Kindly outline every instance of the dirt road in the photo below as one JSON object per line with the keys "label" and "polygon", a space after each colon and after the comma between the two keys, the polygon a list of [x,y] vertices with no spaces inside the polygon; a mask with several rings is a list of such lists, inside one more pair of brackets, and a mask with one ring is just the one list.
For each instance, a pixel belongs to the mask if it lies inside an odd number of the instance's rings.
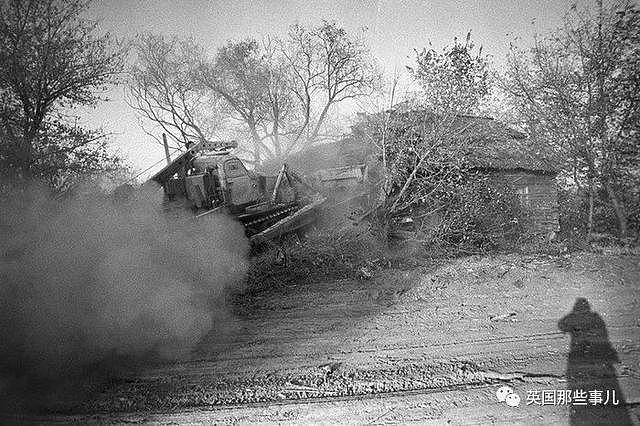
{"label": "dirt road", "polygon": [[[504,423],[568,424],[570,417],[585,413],[607,424],[625,420],[638,423],[640,412],[640,256],[584,253],[557,257],[504,255],[493,258],[473,257],[455,260],[436,267],[421,267],[408,270],[388,270],[367,281],[301,282],[296,285],[247,295],[235,301],[232,323],[223,334],[213,334],[198,346],[189,361],[147,368],[141,373],[93,390],[93,395],[75,408],[94,414],[58,417],[60,421],[193,423],[276,422],[309,423],[391,423],[424,422],[463,424]],[[564,390],[615,390],[622,404],[581,408],[555,399],[542,405],[533,397],[549,390],[558,395]],[[496,400],[495,390],[508,383],[522,399],[518,408]],[[581,346],[578,330],[598,327],[597,343],[576,355]],[[588,324],[579,321],[587,314]]]}

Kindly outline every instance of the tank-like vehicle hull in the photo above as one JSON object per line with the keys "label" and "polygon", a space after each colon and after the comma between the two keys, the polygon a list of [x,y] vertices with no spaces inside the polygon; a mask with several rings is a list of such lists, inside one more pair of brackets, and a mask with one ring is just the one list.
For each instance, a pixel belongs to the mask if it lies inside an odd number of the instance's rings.
{"label": "tank-like vehicle hull", "polygon": [[242,161],[231,153],[235,143],[215,143],[201,142],[187,150],[149,179],[161,185],[164,192],[164,203],[167,209],[178,208],[189,208],[198,217],[223,212],[232,215],[244,226],[246,234],[254,245],[278,238],[286,234],[297,231],[315,222],[318,209],[325,199],[295,173],[283,165],[277,176],[265,176],[246,169]]}

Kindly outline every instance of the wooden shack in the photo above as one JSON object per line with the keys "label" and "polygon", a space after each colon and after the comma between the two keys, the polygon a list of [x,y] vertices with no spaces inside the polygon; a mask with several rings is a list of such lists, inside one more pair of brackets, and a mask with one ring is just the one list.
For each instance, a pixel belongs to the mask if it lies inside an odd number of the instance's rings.
{"label": "wooden shack", "polygon": [[545,144],[498,121],[487,117],[461,116],[460,120],[465,123],[465,130],[476,136],[472,147],[466,154],[467,159],[472,168],[487,174],[494,179],[507,182],[519,196],[523,208],[528,214],[528,231],[545,236],[550,236],[559,231],[559,218],[558,195],[556,180],[558,171],[552,158],[553,154],[545,148]]}
{"label": "wooden shack", "polygon": [[[559,231],[559,214],[556,181],[557,171],[551,158],[551,154],[540,148],[545,145],[538,143],[534,139],[492,118],[467,115],[459,115],[451,126],[465,141],[469,147],[463,154],[471,169],[486,174],[497,182],[507,182],[518,195],[528,217],[527,226],[529,232],[547,237]],[[362,138],[362,128],[357,124],[352,127],[352,133],[340,141],[315,145],[292,155],[287,161],[293,168],[308,175],[330,176],[336,170],[351,170],[359,165],[365,165],[373,170],[378,154],[370,141],[370,136]],[[359,117],[363,120],[367,117]]]}

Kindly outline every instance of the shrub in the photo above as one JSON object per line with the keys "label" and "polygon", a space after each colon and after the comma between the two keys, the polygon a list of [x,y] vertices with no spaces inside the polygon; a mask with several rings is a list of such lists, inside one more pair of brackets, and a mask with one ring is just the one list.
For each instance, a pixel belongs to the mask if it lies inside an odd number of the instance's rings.
{"label": "shrub", "polygon": [[[578,191],[574,189],[560,189],[558,193],[560,232],[561,237],[567,239],[586,238],[588,229],[589,200],[587,191]],[[607,234],[612,236],[618,234],[618,224],[615,212],[607,195],[603,190],[598,190],[594,199],[593,218],[593,226],[592,233],[597,234]],[[638,203],[634,203],[634,197],[629,195],[625,201],[625,207],[627,211],[628,227],[631,234],[637,233],[639,226],[638,214],[639,208]]]}
{"label": "shrub", "polygon": [[[344,226],[320,228],[312,230],[303,238],[292,237],[273,246],[254,257],[249,271],[248,286],[250,290],[281,286],[289,283],[315,281],[330,279],[355,278],[360,273],[362,266],[374,267],[382,262],[385,257],[384,246],[373,234],[366,225],[356,226]],[[286,257],[280,261],[276,260],[283,251]]]}
{"label": "shrub", "polygon": [[559,216],[560,234],[563,238],[576,238],[586,236],[587,229],[588,213],[588,204],[584,196],[579,195],[577,192],[564,189],[560,189],[558,192]]}
{"label": "shrub", "polygon": [[509,247],[523,235],[523,222],[527,218],[521,206],[519,199],[507,182],[502,179],[474,173],[464,184],[459,187],[446,211],[445,219],[441,231],[441,239],[463,251],[492,251]]}
{"label": "shrub", "polygon": [[[478,172],[469,172],[461,182],[453,184],[435,194],[426,202],[419,205],[411,212],[416,224],[415,232],[422,236],[430,251],[449,254],[452,252],[479,253],[509,248],[523,236],[523,224],[527,219],[527,215],[521,206],[519,199],[505,179]],[[431,214],[426,212],[436,212]]]}

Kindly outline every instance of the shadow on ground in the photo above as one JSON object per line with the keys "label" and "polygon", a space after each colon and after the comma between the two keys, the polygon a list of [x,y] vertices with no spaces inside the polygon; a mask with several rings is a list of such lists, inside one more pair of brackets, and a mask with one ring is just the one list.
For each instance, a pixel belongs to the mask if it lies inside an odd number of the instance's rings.
{"label": "shadow on ground", "polygon": [[617,353],[610,343],[605,322],[597,312],[592,311],[589,302],[584,297],[578,297],[571,312],[561,319],[558,324],[558,329],[571,335],[570,350],[568,357],[566,374],[568,388],[571,392],[572,397],[570,420],[572,425],[612,424],[621,425],[631,425],[632,423],[625,407],[625,398],[616,377],[616,370],[614,364],[619,362]]}

